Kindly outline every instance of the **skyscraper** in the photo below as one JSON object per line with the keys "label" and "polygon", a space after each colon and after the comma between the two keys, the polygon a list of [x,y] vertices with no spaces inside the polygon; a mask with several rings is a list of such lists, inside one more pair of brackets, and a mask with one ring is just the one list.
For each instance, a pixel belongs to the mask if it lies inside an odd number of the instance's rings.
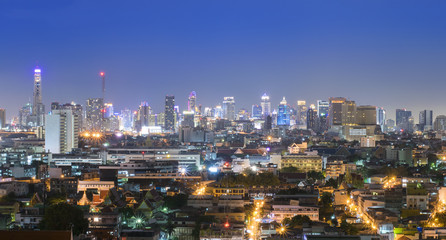
{"label": "skyscraper", "polygon": [[434,130],[437,131],[442,131],[446,130],[446,116],[444,115],[440,115],[436,117],[434,124]]}
{"label": "skyscraper", "polygon": [[133,127],[133,115],[131,110],[126,108],[127,109],[121,110],[120,123],[120,130],[128,131],[132,131]]}
{"label": "skyscraper", "polygon": [[306,127],[307,125],[307,129],[311,129],[315,131],[317,131],[318,119],[318,115],[317,111],[314,106],[313,108],[311,105],[307,112],[307,119],[306,117],[307,122]]}
{"label": "skyscraper", "polygon": [[232,121],[235,120],[235,101],[234,97],[224,97],[223,104],[223,117],[228,120]]}
{"label": "skyscraper", "polygon": [[376,117],[377,112],[376,109],[378,109],[374,106],[364,105],[366,106],[358,106],[356,110],[356,123],[359,125],[374,125],[378,124],[376,123],[377,115]]}
{"label": "skyscraper", "polygon": [[307,121],[306,122],[307,116],[307,110],[306,101],[304,100],[301,100],[297,101],[297,122],[296,120],[297,125],[306,125]]}
{"label": "skyscraper", "polygon": [[262,107],[259,105],[252,105],[252,115],[251,117],[255,119],[259,119],[262,118]]}
{"label": "skyscraper", "polygon": [[194,91],[192,91],[189,96],[188,101],[188,111],[191,111],[195,113],[198,113],[198,109],[196,105],[196,92]]}
{"label": "skyscraper", "polygon": [[381,131],[385,131],[386,112],[382,107],[377,107],[376,110],[376,124],[380,126],[381,127]]}
{"label": "skyscraper", "polygon": [[165,112],[164,119],[164,129],[167,131],[175,131],[175,97],[173,96],[166,96],[165,99],[165,109],[164,114]]}
{"label": "skyscraper", "polygon": [[33,100],[32,121],[34,126],[43,126],[45,123],[44,116],[45,118],[45,110],[44,106],[42,102],[42,96],[41,75],[41,69],[37,66],[34,70],[34,83]]}
{"label": "skyscraper", "polygon": [[114,112],[113,104],[111,103],[105,103],[104,106],[104,116],[105,118],[109,118],[113,116]]}
{"label": "skyscraper", "polygon": [[194,121],[194,112],[192,111],[183,111],[183,121],[181,122],[181,126],[184,127],[193,127],[195,126]]}
{"label": "skyscraper", "polygon": [[[352,101],[348,100],[350,101],[345,101],[342,105],[342,125],[352,125],[356,124],[356,112],[357,110],[355,101]],[[373,120],[374,123],[376,119],[376,114]]]}
{"label": "skyscraper", "polygon": [[6,124],[6,110],[2,108],[0,108],[0,129],[5,128]]}
{"label": "skyscraper", "polygon": [[329,106],[328,121],[327,123],[329,127],[333,126],[334,125],[342,125],[342,115],[343,117],[342,111],[343,107],[342,107],[346,100],[346,98],[340,97],[332,97],[330,98],[329,99]]}
{"label": "skyscraper", "polygon": [[80,117],[73,113],[73,111],[69,109],[64,109],[62,110],[54,110],[46,116],[45,141],[45,150],[54,153],[62,153],[71,152],[73,148],[78,148],[79,128],[78,121]]}
{"label": "skyscraper", "polygon": [[411,124],[410,119],[412,116],[412,112],[405,109],[396,109],[396,126],[397,130],[413,130],[410,128],[412,128]]}
{"label": "skyscraper", "polygon": [[419,113],[419,129],[420,131],[424,131],[431,130],[433,126],[433,111],[431,110],[424,110]]}
{"label": "skyscraper", "polygon": [[269,115],[271,115],[272,111],[271,110],[271,106],[270,97],[265,93],[264,93],[261,98],[261,104],[260,104],[262,111],[262,116],[265,117]]}
{"label": "skyscraper", "polygon": [[88,98],[86,104],[86,124],[85,128],[89,130],[100,131],[104,130],[103,129],[103,115],[102,111],[104,106],[102,98]]}
{"label": "skyscraper", "polygon": [[318,100],[317,103],[318,124],[318,130],[319,132],[323,132],[326,130],[328,126],[327,119],[329,111],[329,107],[330,105],[328,101],[320,100]]}
{"label": "skyscraper", "polygon": [[28,127],[30,123],[32,112],[32,105],[31,103],[27,103],[26,105],[22,107],[19,111],[19,125],[22,127]]}
{"label": "skyscraper", "polygon": [[277,120],[277,125],[284,126],[289,126],[290,124],[290,117],[287,102],[284,96],[278,107]]}
{"label": "skyscraper", "polygon": [[148,127],[149,125],[149,116],[151,113],[151,109],[147,102],[145,101],[143,102],[141,102],[141,104],[139,107],[137,112],[136,129],[138,132],[142,130],[143,127]]}

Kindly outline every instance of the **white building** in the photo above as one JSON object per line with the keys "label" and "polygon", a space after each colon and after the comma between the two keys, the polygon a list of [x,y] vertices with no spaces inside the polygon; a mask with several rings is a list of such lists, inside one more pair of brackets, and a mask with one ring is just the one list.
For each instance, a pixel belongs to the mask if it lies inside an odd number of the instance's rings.
{"label": "white building", "polygon": [[308,216],[312,221],[319,221],[319,208],[315,207],[299,206],[299,201],[293,200],[291,200],[289,205],[274,205],[272,206],[273,210],[271,212],[271,218],[277,222],[282,222],[283,219],[287,218],[291,218],[298,215],[304,216]]}
{"label": "white building", "polygon": [[79,128],[79,115],[74,114],[72,110],[64,109],[62,110],[54,110],[46,116],[45,121],[45,151],[53,153],[62,153],[71,152],[73,148],[78,148]]}

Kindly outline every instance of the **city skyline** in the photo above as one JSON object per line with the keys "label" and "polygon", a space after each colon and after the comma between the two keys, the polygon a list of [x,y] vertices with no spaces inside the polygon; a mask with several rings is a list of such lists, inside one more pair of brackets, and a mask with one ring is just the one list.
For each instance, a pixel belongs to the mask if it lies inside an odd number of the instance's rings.
{"label": "city skyline", "polygon": [[[32,70],[36,63],[42,67],[42,92],[45,106],[54,101],[61,102],[75,101],[84,105],[87,98],[101,96],[101,83],[98,73],[104,70],[107,74],[107,100],[114,103],[115,109],[136,108],[141,101],[148,101],[155,111],[162,112],[164,95],[174,95],[182,110],[186,108],[188,93],[197,91],[197,101],[204,106],[217,105],[226,96],[235,96],[237,108],[250,109],[252,104],[259,104],[259,97],[266,91],[271,97],[272,108],[276,108],[284,95],[291,104],[301,99],[313,104],[319,99],[340,96],[354,100],[360,105],[374,105],[385,108],[393,120],[396,108],[406,108],[415,113],[431,108],[436,116],[446,113],[441,106],[443,81],[446,71],[443,67],[446,57],[443,47],[446,34],[438,30],[444,29],[443,2],[435,1],[429,5],[408,1],[358,3],[350,1],[322,4],[310,2],[285,2],[281,5],[260,1],[229,4],[221,2],[167,3],[148,2],[116,8],[116,3],[105,4],[99,1],[92,3],[31,3],[27,5],[1,2],[0,18],[7,23],[1,29],[8,38],[0,39],[0,46],[7,57],[0,60],[0,85],[9,87],[9,91],[0,96],[0,107],[7,110],[8,120],[32,97]],[[401,10],[396,14],[391,7],[397,7]],[[420,90],[420,83],[427,88]],[[125,10],[135,11],[130,15]],[[28,24],[31,20],[36,24]]]}

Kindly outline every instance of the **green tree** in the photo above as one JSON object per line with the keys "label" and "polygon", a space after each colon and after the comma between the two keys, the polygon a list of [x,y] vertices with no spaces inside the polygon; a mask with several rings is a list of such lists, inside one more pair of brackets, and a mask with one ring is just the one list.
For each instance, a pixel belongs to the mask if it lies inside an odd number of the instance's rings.
{"label": "green tree", "polygon": [[177,194],[174,196],[166,196],[164,199],[164,207],[166,207],[170,209],[179,209],[187,205],[188,195],[184,194]]}
{"label": "green tree", "polygon": [[357,228],[352,224],[347,223],[346,221],[342,221],[340,225],[340,229],[345,233],[348,235],[357,235],[359,233],[359,229]]}
{"label": "green tree", "polygon": [[77,236],[78,235],[84,233],[88,228],[88,220],[84,218],[83,211],[75,206],[65,203],[59,203],[54,205],[49,206],[46,210],[43,219],[39,224],[39,228],[45,230],[68,230],[73,229],[73,234]]}

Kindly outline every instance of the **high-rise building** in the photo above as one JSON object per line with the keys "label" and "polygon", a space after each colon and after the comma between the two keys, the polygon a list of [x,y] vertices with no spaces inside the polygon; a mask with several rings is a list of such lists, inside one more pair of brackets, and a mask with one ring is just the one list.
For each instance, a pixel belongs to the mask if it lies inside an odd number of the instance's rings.
{"label": "high-rise building", "polygon": [[105,103],[104,106],[104,118],[109,118],[113,116],[114,115],[114,111],[113,104],[111,103]]}
{"label": "high-rise building", "polygon": [[78,121],[80,117],[73,113],[73,111],[69,109],[64,109],[62,110],[54,110],[46,116],[45,141],[45,150],[52,153],[64,153],[71,152],[73,148],[78,148],[79,128]]}
{"label": "high-rise building", "polygon": [[175,113],[175,97],[173,96],[166,96],[165,98],[165,102],[164,121],[164,129],[167,131],[175,131],[175,118],[176,120]]}
{"label": "high-rise building", "polygon": [[89,98],[88,100],[87,98],[86,109],[86,124],[85,128],[88,130],[101,131],[103,130],[103,106],[104,108],[103,99],[101,98]]}
{"label": "high-rise building", "polygon": [[151,109],[147,102],[145,101],[143,102],[141,102],[141,104],[138,109],[137,114],[136,125],[136,129],[139,133],[143,127],[147,127],[150,125],[149,122],[149,116],[151,113]]}
{"label": "high-rise building", "polygon": [[346,98],[340,97],[333,97],[329,98],[329,109],[327,121],[328,126],[330,127],[334,125],[342,125],[343,113],[342,115],[343,106],[346,101]]}
{"label": "high-rise building", "polygon": [[34,70],[34,82],[33,101],[32,118],[33,126],[43,126],[45,123],[45,110],[44,105],[42,102],[42,95],[41,74],[41,69],[37,66]]}
{"label": "high-rise building", "polygon": [[410,119],[412,116],[412,112],[405,109],[396,109],[396,126],[397,130],[401,131],[402,130],[411,130],[412,126],[411,127]]}
{"label": "high-rise building", "polygon": [[260,104],[262,111],[262,116],[265,117],[269,115],[271,115],[272,111],[271,110],[271,106],[270,97],[265,93],[264,93],[261,98],[261,104]]}
{"label": "high-rise building", "polygon": [[214,113],[213,114],[215,118],[219,118],[219,119],[223,118],[224,114],[223,109],[221,105],[217,105],[213,110]]}
{"label": "high-rise building", "polygon": [[365,105],[367,106],[358,106],[356,109],[356,123],[359,125],[376,125],[376,119],[377,119],[376,115],[377,111],[375,106]]}
{"label": "high-rise building", "polygon": [[22,127],[26,127],[30,126],[31,117],[32,113],[32,105],[31,103],[27,103],[26,105],[22,107],[19,111],[19,125]]}
{"label": "high-rise building", "polygon": [[72,110],[73,114],[76,115],[78,123],[78,124],[80,131],[83,127],[83,110],[82,105],[74,103],[75,102],[70,103],[67,103],[62,105],[57,102],[53,102],[52,104],[51,102],[51,111],[56,110]]}
{"label": "high-rise building", "polygon": [[5,128],[6,124],[6,110],[2,108],[0,108],[0,129]]}
{"label": "high-rise building", "polygon": [[329,111],[329,102],[327,101],[321,100],[317,100],[317,112],[319,117],[324,117],[325,119],[328,115]]}
{"label": "high-rise building", "polygon": [[307,119],[306,117],[307,123],[306,125],[308,130],[309,129],[316,131],[318,130],[318,114],[316,109],[313,104],[312,106],[314,107],[311,107],[311,105],[307,112]]}
{"label": "high-rise building", "polygon": [[[349,101],[345,101],[342,106],[342,125],[355,125],[356,123],[356,111],[357,109],[355,101],[353,101],[347,100]],[[376,119],[376,115],[375,118],[373,120],[374,123]]]}
{"label": "high-rise building", "polygon": [[424,110],[419,113],[419,129],[420,131],[424,131],[431,130],[433,126],[433,111],[431,110]]}
{"label": "high-rise building", "polygon": [[259,105],[252,105],[252,115],[251,117],[255,119],[259,119],[262,118],[262,107]]}
{"label": "high-rise building", "polygon": [[306,101],[304,100],[301,100],[297,101],[297,119],[296,124],[299,125],[306,125],[307,121],[306,122],[307,116],[307,110]]}
{"label": "high-rise building", "polygon": [[385,131],[386,112],[382,107],[377,107],[376,110],[376,124],[380,126],[381,127],[381,131]]}
{"label": "high-rise building", "polygon": [[284,126],[289,126],[290,124],[290,117],[287,102],[284,96],[278,107],[277,120],[277,125]]}
{"label": "high-rise building", "polygon": [[444,115],[440,115],[436,117],[434,124],[434,130],[437,131],[445,131],[446,129],[446,116]]}
{"label": "high-rise building", "polygon": [[198,113],[198,109],[196,103],[196,92],[194,91],[192,91],[189,96],[188,101],[188,111],[193,111],[194,113]]}
{"label": "high-rise building", "polygon": [[131,110],[126,108],[123,110],[121,110],[120,123],[120,130],[128,131],[132,131],[133,129],[133,115]]}
{"label": "high-rise building", "polygon": [[234,97],[224,97],[223,104],[223,117],[228,120],[232,121],[235,120],[235,101]]}
{"label": "high-rise building", "polygon": [[195,127],[194,120],[194,111],[183,111],[183,121],[181,122],[181,126],[184,127]]}

